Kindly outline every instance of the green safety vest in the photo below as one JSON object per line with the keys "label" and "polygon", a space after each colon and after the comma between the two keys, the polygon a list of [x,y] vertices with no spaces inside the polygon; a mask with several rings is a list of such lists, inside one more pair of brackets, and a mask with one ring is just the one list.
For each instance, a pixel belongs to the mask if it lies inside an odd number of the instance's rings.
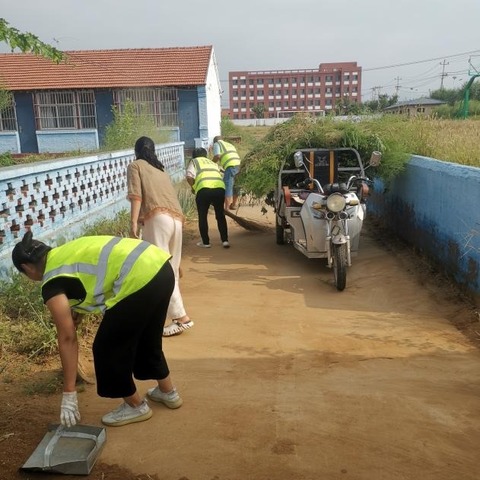
{"label": "green safety vest", "polygon": [[142,240],[109,236],[87,236],[71,241],[48,252],[42,286],[53,278],[66,277],[80,280],[86,292],[85,299],[69,299],[70,306],[75,310],[83,313],[88,312],[103,312],[117,304],[121,300],[141,289],[158,273],[161,268],[172,256],[154,245]]}
{"label": "green safety vest", "polygon": [[220,163],[221,167],[225,170],[226,168],[235,166],[239,166],[241,162],[237,151],[235,147],[231,144],[222,140],[220,140],[217,142],[220,147]]}
{"label": "green safety vest", "polygon": [[192,160],[194,165],[196,174],[193,186],[195,193],[204,188],[225,188],[225,185],[223,181],[222,176],[216,163],[205,157],[197,157]]}

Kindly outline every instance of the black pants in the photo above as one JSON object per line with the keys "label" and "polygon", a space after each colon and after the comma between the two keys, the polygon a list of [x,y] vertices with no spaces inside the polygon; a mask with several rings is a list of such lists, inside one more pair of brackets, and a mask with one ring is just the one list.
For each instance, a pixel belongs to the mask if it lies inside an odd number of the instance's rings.
{"label": "black pants", "polygon": [[98,395],[102,397],[118,398],[131,396],[137,391],[132,375],[139,380],[160,379],[166,378],[169,374],[168,366],[162,349],[162,337],[167,311],[175,280],[173,270],[168,261],[150,282],[140,290],[124,299],[110,309],[106,311],[98,330],[93,345],[93,352]]}
{"label": "black pants", "polygon": [[208,231],[208,211],[211,204],[214,207],[217,224],[221,239],[222,242],[228,241],[228,233],[226,220],[224,211],[225,189],[221,188],[202,188],[196,195],[196,202],[198,214],[198,225],[203,244],[209,244],[210,242]]}

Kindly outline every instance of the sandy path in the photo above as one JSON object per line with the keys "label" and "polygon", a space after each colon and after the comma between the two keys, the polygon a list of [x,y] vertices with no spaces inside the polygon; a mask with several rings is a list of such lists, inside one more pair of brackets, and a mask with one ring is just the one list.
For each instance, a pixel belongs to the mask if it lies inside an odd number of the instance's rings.
{"label": "sandy path", "polygon": [[[480,442],[480,353],[450,322],[460,308],[419,283],[400,258],[380,246],[369,233],[363,236],[361,250],[348,274],[346,291],[338,293],[332,285],[332,274],[321,260],[308,260],[290,246],[276,246],[273,229],[267,233],[249,233],[229,221],[232,249],[220,248],[213,216],[210,220],[213,248],[206,250],[195,247],[196,237],[186,242],[184,252],[182,290],[190,316],[196,321],[195,327],[180,336],[163,339],[174,381],[184,399],[184,406],[175,412],[155,403],[153,418],[145,423],[109,429],[107,443],[93,472],[96,478],[117,479],[116,475],[108,476],[109,466],[121,466],[146,479],[181,480],[316,480],[320,479],[405,480],[479,480],[480,470],[477,459]],[[84,424],[98,424],[101,416],[119,402],[96,397],[94,386],[79,395]],[[242,207],[240,214],[273,225],[273,213],[257,215],[258,208]],[[141,381],[138,386],[143,392],[153,383]]]}

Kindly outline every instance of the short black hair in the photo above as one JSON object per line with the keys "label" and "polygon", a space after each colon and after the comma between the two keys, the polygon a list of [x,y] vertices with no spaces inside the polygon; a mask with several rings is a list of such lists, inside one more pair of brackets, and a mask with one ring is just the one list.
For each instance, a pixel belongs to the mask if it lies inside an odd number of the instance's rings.
{"label": "short black hair", "polygon": [[203,157],[207,157],[208,155],[208,153],[206,149],[202,147],[198,147],[200,148],[195,148],[192,153],[192,158]]}

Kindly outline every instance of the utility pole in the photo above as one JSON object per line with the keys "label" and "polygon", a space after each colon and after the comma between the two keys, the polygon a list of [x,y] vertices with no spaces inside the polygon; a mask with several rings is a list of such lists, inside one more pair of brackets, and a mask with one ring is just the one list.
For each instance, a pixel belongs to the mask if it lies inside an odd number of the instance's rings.
{"label": "utility pole", "polygon": [[442,65],[442,69],[441,80],[440,90],[443,90],[444,86],[444,77],[448,76],[448,73],[445,73],[445,69],[446,65],[449,65],[449,62],[446,62],[446,60],[442,61],[444,62],[440,62],[440,65]]}
{"label": "utility pole", "polygon": [[394,80],[396,80],[395,93],[396,96],[398,96],[398,94],[400,86],[399,81],[400,83],[401,78],[397,76]]}

